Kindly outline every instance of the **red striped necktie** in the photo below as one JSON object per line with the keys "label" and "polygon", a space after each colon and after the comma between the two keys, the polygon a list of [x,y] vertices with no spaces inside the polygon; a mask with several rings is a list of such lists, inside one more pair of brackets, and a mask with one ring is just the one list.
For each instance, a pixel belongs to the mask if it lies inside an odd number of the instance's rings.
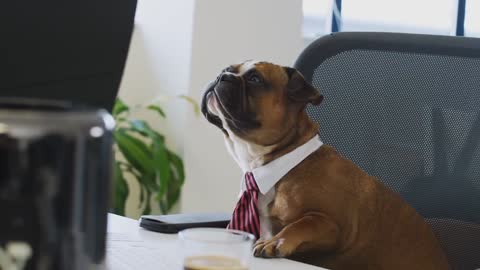
{"label": "red striped necktie", "polygon": [[251,172],[247,172],[245,175],[245,179],[246,189],[242,195],[236,206],[230,222],[227,228],[237,230],[248,232],[254,235],[258,240],[260,233],[260,226],[258,210],[257,206],[258,198],[258,193],[259,189]]}

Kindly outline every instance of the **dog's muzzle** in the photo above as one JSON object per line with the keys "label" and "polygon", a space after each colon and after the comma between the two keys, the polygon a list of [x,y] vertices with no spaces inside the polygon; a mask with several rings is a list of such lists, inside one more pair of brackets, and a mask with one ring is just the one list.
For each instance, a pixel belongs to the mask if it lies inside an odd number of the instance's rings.
{"label": "dog's muzzle", "polygon": [[223,72],[217,77],[215,81],[210,84],[205,93],[202,102],[202,111],[208,121],[224,130],[221,119],[209,110],[208,105],[208,101],[211,97],[216,99],[217,108],[224,118],[231,130],[237,133],[243,133],[253,128],[259,127],[260,123],[255,120],[255,115],[248,110],[248,100],[244,82],[242,78],[231,73],[227,72]]}
{"label": "dog's muzzle", "polygon": [[223,127],[221,119],[216,115],[211,112],[208,107],[208,103],[211,98],[217,99],[214,89],[219,80],[218,76],[217,79],[209,84],[202,98],[201,105],[201,111],[204,116],[207,120],[208,121],[222,130],[225,134],[227,133],[225,129]]}

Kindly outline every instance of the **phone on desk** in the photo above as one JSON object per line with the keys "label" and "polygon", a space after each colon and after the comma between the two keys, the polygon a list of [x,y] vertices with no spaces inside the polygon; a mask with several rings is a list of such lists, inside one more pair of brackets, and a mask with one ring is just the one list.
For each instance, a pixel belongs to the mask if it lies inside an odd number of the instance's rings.
{"label": "phone on desk", "polygon": [[152,231],[163,233],[176,233],[182,230],[190,228],[203,227],[226,228],[229,222],[230,222],[231,214],[223,213],[192,213],[188,214],[157,215],[145,215],[140,217],[140,227]]}

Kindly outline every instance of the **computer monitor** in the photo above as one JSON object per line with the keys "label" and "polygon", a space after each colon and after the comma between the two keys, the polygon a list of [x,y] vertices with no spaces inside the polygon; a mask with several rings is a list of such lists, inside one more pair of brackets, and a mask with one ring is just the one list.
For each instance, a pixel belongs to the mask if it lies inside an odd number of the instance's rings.
{"label": "computer monitor", "polygon": [[76,1],[54,0],[24,0],[22,1],[1,1],[0,6],[0,98],[30,98],[66,101],[75,104],[101,108],[111,111],[120,83],[125,64],[133,27],[136,4],[136,0],[88,0]]}

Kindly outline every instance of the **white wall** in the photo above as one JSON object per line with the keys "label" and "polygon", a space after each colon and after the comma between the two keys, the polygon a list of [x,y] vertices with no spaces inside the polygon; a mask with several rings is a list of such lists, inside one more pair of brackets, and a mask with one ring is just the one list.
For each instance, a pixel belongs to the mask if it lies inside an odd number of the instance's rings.
{"label": "white wall", "polygon": [[[249,59],[262,59],[285,65],[291,65],[303,47],[301,35],[302,11],[302,0],[180,0],[176,1],[158,0],[139,0],[136,17],[136,23],[126,67],[120,90],[120,96],[129,104],[145,103],[160,95],[188,94],[200,102],[200,98],[206,84],[218,75],[219,71],[227,65]],[[165,133],[170,147],[185,158],[187,179],[182,196],[181,211],[185,212],[200,211],[231,211],[238,195],[241,171],[228,154],[223,144],[222,134],[202,118],[195,117],[190,107],[181,101],[174,101],[164,104],[168,121],[155,121],[154,125]],[[130,195],[127,204],[127,215],[136,218],[141,214],[138,209],[138,186],[129,178]],[[155,119],[150,116],[145,116],[150,120]]]}
{"label": "white wall", "polygon": [[[221,69],[231,64],[236,63],[249,59],[255,59],[271,61],[283,65],[292,65],[303,47],[301,34],[302,14],[302,2],[298,0],[281,1],[277,0],[197,0],[195,9],[192,46],[190,95],[199,101],[207,83],[215,78]],[[203,119],[197,119],[188,114],[185,142],[185,157],[187,178],[182,197],[182,211],[186,212],[201,211],[231,211],[236,203],[241,176],[241,171],[228,154],[224,146],[222,133]]]}
{"label": "white wall", "polygon": [[[171,1],[167,0],[139,0],[136,14],[135,27],[119,94],[128,104],[145,104],[162,95],[171,95],[188,94],[190,71],[191,46],[194,0]],[[167,115],[167,121],[159,121],[155,114],[136,113],[141,117],[145,118],[166,135],[169,147],[181,155],[183,151],[183,137],[186,113],[191,112],[184,102],[177,100],[171,101],[162,103]],[[136,218],[141,214],[138,208],[138,201],[139,191],[138,186],[133,179],[128,179],[130,194],[127,204],[126,215]]]}

